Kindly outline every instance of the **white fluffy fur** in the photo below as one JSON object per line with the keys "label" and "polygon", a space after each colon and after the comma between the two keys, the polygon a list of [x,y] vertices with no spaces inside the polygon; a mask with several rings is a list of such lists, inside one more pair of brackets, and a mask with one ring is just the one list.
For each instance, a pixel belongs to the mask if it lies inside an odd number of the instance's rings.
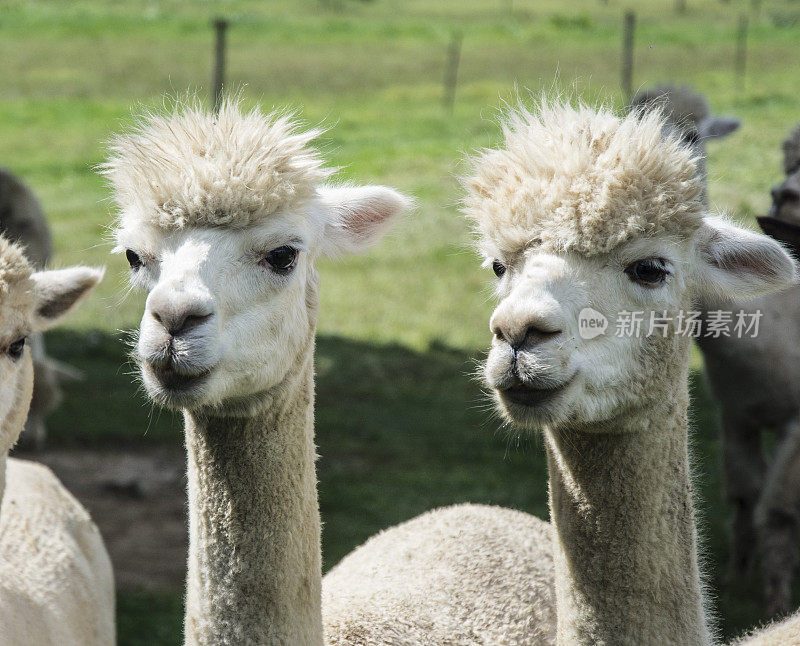
{"label": "white fluffy fur", "polygon": [[202,109],[198,104],[183,106],[177,103],[172,111],[166,114],[152,113],[142,118],[131,132],[117,137],[111,145],[109,159],[101,168],[113,187],[113,193],[123,219],[150,223],[165,229],[179,229],[189,226],[245,227],[282,210],[299,208],[311,198],[317,185],[331,174],[332,170],[323,168],[322,157],[309,145],[321,130],[300,131],[291,115],[273,113],[265,116],[257,107],[244,113],[237,100],[224,100],[217,115]]}
{"label": "white fluffy fur", "polygon": [[6,646],[109,646],[115,643],[115,596],[112,566],[98,529],[83,506],[69,493],[48,468],[31,462],[8,459],[7,486],[0,509],[0,644]]}
{"label": "white fluffy fur", "polygon": [[344,558],[323,580],[323,616],[328,646],[424,646],[438,644],[451,646],[504,645],[550,646],[555,642],[555,597],[550,525],[526,513],[481,505],[458,505],[429,512],[378,534]]}
{"label": "white fluffy fur", "polygon": [[473,160],[474,170],[464,182],[466,190],[465,213],[475,224],[482,241],[509,256],[528,246],[593,255],[607,252],[634,237],[673,233],[685,235],[698,228],[704,211],[701,200],[702,184],[695,175],[696,162],[689,150],[681,146],[677,138],[663,135],[663,122],[658,114],[619,118],[609,111],[547,103],[544,99],[533,113],[520,106],[509,114],[503,126],[504,146],[484,151]]}

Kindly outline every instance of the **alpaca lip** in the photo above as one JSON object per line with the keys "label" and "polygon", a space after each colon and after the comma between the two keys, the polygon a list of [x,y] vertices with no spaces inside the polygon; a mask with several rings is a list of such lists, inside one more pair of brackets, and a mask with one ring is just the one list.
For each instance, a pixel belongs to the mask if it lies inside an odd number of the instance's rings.
{"label": "alpaca lip", "polygon": [[542,388],[537,388],[526,386],[521,384],[504,389],[498,391],[502,399],[507,402],[522,406],[534,406],[542,403],[552,398],[560,392],[564,390],[571,380],[567,381],[554,387]]}
{"label": "alpaca lip", "polygon": [[144,368],[150,375],[156,379],[161,387],[169,391],[186,391],[191,389],[200,383],[211,373],[211,369],[206,369],[193,373],[189,373],[177,371],[174,367],[157,367],[145,362]]}

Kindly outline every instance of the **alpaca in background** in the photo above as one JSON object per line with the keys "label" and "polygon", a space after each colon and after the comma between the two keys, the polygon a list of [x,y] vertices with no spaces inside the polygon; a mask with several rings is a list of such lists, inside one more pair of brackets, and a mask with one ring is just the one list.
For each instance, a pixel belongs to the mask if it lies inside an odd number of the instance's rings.
{"label": "alpaca in background", "polygon": [[[800,420],[800,286],[791,286],[784,290],[743,303],[735,294],[709,294],[698,305],[703,311],[760,312],[758,335],[701,335],[696,339],[704,357],[706,375],[721,411],[722,453],[726,498],[733,511],[730,569],[732,575],[743,576],[758,560],[763,580],[766,612],[770,615],[786,612],[791,606],[790,586],[798,557],[798,511],[782,503],[791,492],[782,489],[783,474],[793,452],[793,429]],[[655,109],[663,111],[668,129],[693,150],[698,160],[698,171],[703,182],[703,196],[707,206],[706,140],[734,132],[740,123],[735,119],[711,115],[707,102],[703,96],[685,87],[663,86],[637,95],[631,103],[631,110],[640,113]],[[791,197],[797,178],[789,175],[783,185],[772,191],[785,219],[789,216],[788,210],[796,207]],[[775,459],[767,463],[762,450],[762,432],[773,428],[779,438]],[[790,137],[784,144],[786,173],[797,172],[797,142]]]}
{"label": "alpaca in background", "polygon": [[5,646],[107,646],[115,643],[114,584],[111,563],[98,530],[85,509],[64,487],[48,468],[32,462],[8,458],[8,452],[17,441],[27,415],[33,386],[33,359],[26,339],[33,333],[47,329],[58,323],[101,279],[103,272],[82,266],[56,271],[33,272],[20,247],[0,237],[0,642]]}
{"label": "alpaca in background", "polygon": [[[0,168],[0,233],[10,240],[21,244],[29,261],[35,269],[41,270],[47,266],[52,256],[52,241],[49,226],[41,206],[30,188],[7,170]],[[43,448],[46,440],[46,417],[61,401],[62,393],[59,383],[61,377],[74,379],[79,376],[78,372],[48,357],[45,350],[44,338],[41,333],[36,333],[29,339],[34,362],[34,386],[30,409],[22,438],[23,443],[32,444],[39,449]]]}

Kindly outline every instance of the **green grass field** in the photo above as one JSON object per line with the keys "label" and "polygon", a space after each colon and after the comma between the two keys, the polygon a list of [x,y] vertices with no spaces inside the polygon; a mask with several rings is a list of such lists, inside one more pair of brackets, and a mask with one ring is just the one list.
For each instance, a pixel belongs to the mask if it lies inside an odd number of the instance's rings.
{"label": "green grass field", "polygon": [[[109,271],[96,296],[48,342],[54,356],[86,369],[88,382],[69,386],[67,401],[50,421],[54,444],[181,443],[181,423],[168,414],[154,415],[134,390],[118,331],[137,325],[142,296],[125,294],[125,259],[110,255],[106,229],[112,217],[107,190],[92,168],[103,160],[104,140],[130,120],[131,106],[159,104],[162,95],[194,88],[206,96],[211,73],[212,17],[230,18],[228,79],[249,104],[297,108],[305,121],[330,127],[320,144],[346,180],[392,184],[418,197],[420,205],[378,248],[363,256],[324,264],[318,351],[318,434],[326,568],[373,532],[435,506],[466,500],[508,505],[546,516],[546,476],[542,450],[535,439],[511,439],[497,424],[471,375],[489,340],[490,276],[470,250],[468,229],[456,210],[464,153],[499,141],[496,118],[503,103],[533,93],[561,91],[622,106],[618,87],[622,13],[626,6],[615,0],[540,0],[341,0],[115,1],[0,0],[0,163],[22,176],[38,193],[53,224],[58,263],[107,264]],[[796,71],[800,65],[800,4],[787,0],[687,0],[688,12],[678,16],[671,1],[638,1],[634,86],[673,80],[688,83],[707,93],[714,110],[743,118],[743,129],[727,141],[710,145],[711,201],[744,220],[767,209],[770,186],[780,177],[779,142],[800,116],[796,101]],[[695,454],[710,586],[725,636],[761,620],[756,580],[725,584],[727,510],[722,503],[716,413],[706,395],[695,360]],[[120,595],[119,602],[120,645],[173,644],[180,642],[181,590]],[[441,103],[447,45],[456,30],[464,35],[454,113],[448,116]],[[742,85],[733,74],[735,34],[740,13],[750,16],[748,72]]]}

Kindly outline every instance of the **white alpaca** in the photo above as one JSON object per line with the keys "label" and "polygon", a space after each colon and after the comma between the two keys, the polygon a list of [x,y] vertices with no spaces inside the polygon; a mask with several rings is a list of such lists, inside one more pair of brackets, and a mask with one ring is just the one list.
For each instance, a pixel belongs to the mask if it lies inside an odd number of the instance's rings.
{"label": "white alpaca", "polygon": [[0,237],[0,635],[1,646],[106,646],[115,643],[113,574],[110,561],[98,530],[85,510],[45,466],[6,457],[22,430],[28,411],[33,385],[33,361],[25,340],[29,335],[53,326],[99,282],[103,272],[83,267],[33,273],[20,248]]}
{"label": "white alpaca", "polygon": [[[358,251],[375,242],[410,201],[388,187],[326,187],[330,172],[309,144],[318,132],[299,132],[289,117],[264,117],[257,109],[244,115],[235,103],[227,102],[216,117],[191,106],[164,116],[150,115],[130,134],[117,139],[106,169],[121,213],[115,236],[131,265],[131,282],[148,292],[136,353],[146,390],[157,403],[184,411],[188,458],[190,535],[185,632],[186,644],[281,644],[297,646],[323,644],[323,613],[321,607],[320,536],[313,431],[313,352],[318,303],[318,277],[313,263],[319,256]],[[463,507],[426,515],[379,536],[334,570],[326,584],[325,637],[332,644],[420,644],[551,643],[554,626],[549,545],[542,550],[529,536],[543,532],[541,521],[514,515],[530,532],[520,532],[506,526],[510,512],[480,507]],[[362,579],[385,565],[369,550],[390,543],[399,559],[387,565],[405,573],[405,589],[368,598],[358,597]],[[477,541],[446,551],[454,535]],[[439,581],[425,578],[427,570],[452,573]],[[510,571],[499,577],[494,563],[507,563]],[[347,596],[362,606],[336,605]]]}
{"label": "white alpaca", "polygon": [[[27,258],[36,270],[44,269],[52,257],[52,238],[46,217],[32,190],[6,169],[0,168],[0,233],[10,241],[22,244]],[[61,376],[74,378],[78,372],[46,356],[43,334],[33,334],[30,340],[34,363],[34,388],[29,412],[22,441],[32,443],[38,448],[43,448],[46,437],[46,417],[61,401],[62,393],[59,382]]]}
{"label": "white alpaca", "polygon": [[[785,287],[797,279],[794,263],[776,242],[706,214],[702,183],[691,150],[672,135],[664,135],[664,125],[657,113],[619,118],[607,111],[542,104],[535,115],[520,108],[505,125],[505,146],[479,154],[467,186],[466,212],[476,224],[482,250],[498,277],[497,290],[501,300],[490,321],[494,337],[484,373],[501,411],[517,427],[542,432],[548,455],[551,515],[555,538],[555,567],[559,645],[607,644],[704,646],[713,643],[713,624],[706,611],[699,567],[687,443],[689,336],[680,332],[681,312],[689,311],[695,298],[713,296],[754,296]],[[792,622],[771,632],[770,643],[785,643],[777,634],[794,630]],[[606,331],[583,324],[585,320],[608,321]],[[630,321],[643,321],[639,331]]]}

